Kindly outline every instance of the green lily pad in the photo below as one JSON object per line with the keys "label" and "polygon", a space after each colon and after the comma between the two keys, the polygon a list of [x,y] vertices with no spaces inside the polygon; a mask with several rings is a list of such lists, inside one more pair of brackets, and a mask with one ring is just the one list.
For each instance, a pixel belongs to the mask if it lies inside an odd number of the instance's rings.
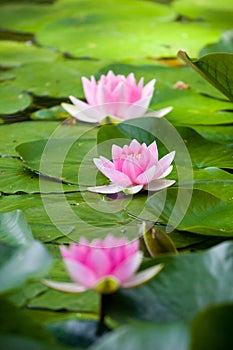
{"label": "green lily pad", "polygon": [[62,344],[72,346],[80,346],[84,348],[87,348],[98,340],[99,341],[103,335],[109,332],[108,326],[103,326],[100,333],[100,328],[97,320],[78,320],[72,319],[67,321],[54,323],[55,324],[48,324],[47,328],[53,335],[56,339],[60,341]]}
{"label": "green lily pad", "polygon": [[74,95],[78,97],[83,97],[83,92],[81,78],[82,76],[94,74],[103,64],[97,61],[77,60],[70,61],[65,59],[51,62],[46,62],[34,61],[12,69],[12,73],[16,76],[12,84],[17,87],[20,87],[24,90],[32,93],[36,95],[59,97],[64,97],[64,101],[69,95]]}
{"label": "green lily pad", "polygon": [[0,20],[2,27],[10,30],[14,30],[20,32],[34,33],[34,31],[42,27],[44,24],[49,22],[52,18],[56,17],[53,11],[53,6],[46,4],[24,3],[20,2],[20,3],[16,2],[12,3],[7,2],[7,3],[1,5],[1,9]]}
{"label": "green lily pad", "polygon": [[43,188],[43,192],[53,193],[79,191],[79,186],[63,184],[52,179],[47,177],[43,177],[33,172],[27,168],[25,168],[23,164],[20,160],[11,158],[0,158],[0,165],[1,169],[0,176],[0,191],[9,194],[22,192],[25,193],[39,193]]}
{"label": "green lily pad", "polygon": [[120,348],[125,349],[129,349],[140,350],[144,348],[148,350],[169,350],[174,349],[187,350],[189,345],[190,339],[190,333],[188,327],[184,324],[180,323],[172,324],[160,324],[152,322],[144,322],[134,321],[129,325],[121,327],[114,332],[107,335],[96,344],[91,347],[91,350],[107,350],[109,349],[116,350]]}
{"label": "green lily pad", "polygon": [[71,116],[60,106],[55,106],[48,109],[42,109],[35,112],[31,114],[31,119],[34,120],[48,120],[52,121],[63,120],[68,118]]}
{"label": "green lily pad", "polygon": [[24,92],[23,91],[20,87],[16,87],[11,85],[0,85],[1,104],[0,107],[0,114],[12,114],[16,112],[21,111],[25,109],[30,105],[32,100],[30,96]]}
{"label": "green lily pad", "polygon": [[[96,76],[99,78],[101,74],[107,74],[108,70],[113,70],[117,74],[124,74],[126,76],[132,72],[135,74],[137,81],[143,76],[146,84],[148,82],[154,77],[156,80],[154,96],[149,109],[156,109],[168,106],[173,106],[177,98],[183,94],[184,96],[198,96],[197,93],[205,94],[211,96],[223,99],[224,95],[211,85],[202,77],[196,74],[189,66],[182,65],[174,66],[176,67],[171,66],[159,65],[156,60],[155,64],[148,65],[148,63],[143,65],[136,65],[137,61],[133,64],[128,64],[118,63],[110,64],[100,69]],[[187,86],[187,89],[177,91],[175,87],[176,83],[180,81],[184,82]],[[216,110],[225,108],[230,104],[224,104],[223,101],[219,101],[215,99]],[[180,106],[176,102],[175,107]],[[195,106],[198,107],[203,108],[203,106]]]}
{"label": "green lily pad", "polygon": [[204,169],[194,170],[194,179],[193,184],[188,183],[179,183],[179,186],[184,187],[190,188],[190,184],[194,189],[198,189],[209,193],[222,200],[231,202],[233,199],[233,175],[227,172],[217,168],[213,167],[209,167]]}
{"label": "green lily pad", "polygon": [[32,308],[45,308],[51,310],[66,310],[87,313],[98,313],[99,299],[97,293],[89,291],[78,295],[73,293],[73,295],[62,292],[56,291],[51,289],[42,293],[38,296],[29,301],[28,306]]}
{"label": "green lily pad", "polygon": [[220,348],[227,350],[232,341],[232,334],[231,325],[233,320],[232,315],[233,307],[232,303],[219,306],[215,306],[204,311],[197,315],[191,324],[192,332],[192,344],[191,349],[208,350],[216,350]]}
{"label": "green lily pad", "polygon": [[[47,344],[44,342],[39,341],[27,338],[28,337],[14,336],[1,335],[0,338],[1,345],[5,348],[11,349],[24,350],[65,350],[64,346],[62,347],[58,346],[57,344],[55,345]],[[76,350],[80,350],[77,348],[76,346]]]}
{"label": "green lily pad", "polygon": [[133,319],[160,322],[175,322],[190,321],[201,311],[210,306],[215,306],[227,303],[232,303],[233,298],[232,289],[228,287],[232,285],[232,250],[233,246],[232,242],[226,242],[204,252],[198,253],[179,255],[171,255],[149,260],[145,263],[145,267],[151,266],[159,262],[164,264],[162,271],[153,279],[145,285],[131,290],[121,290],[109,296],[106,302],[106,310],[107,314],[121,322],[126,322]]}
{"label": "green lily pad", "polygon": [[[213,1],[205,0],[200,2],[196,2],[195,0],[186,1],[184,0],[174,1],[172,6],[178,13],[188,18],[188,20],[194,20],[203,25],[225,29],[229,29],[232,28],[232,5],[231,0],[224,1],[224,5],[217,0],[211,0]],[[206,40],[207,42],[210,40]]]}
{"label": "green lily pad", "polygon": [[34,241],[31,230],[26,221],[25,218],[24,214],[19,210],[16,211],[10,212],[8,213],[0,214],[0,231],[1,243],[4,243],[13,246],[25,245],[29,245]]}
{"label": "green lily pad", "polygon": [[[21,310],[14,306],[7,300],[1,299],[1,303],[0,307],[1,313],[0,312],[1,336],[0,335],[1,343],[1,348],[5,344],[15,344],[14,338],[21,338],[25,339],[25,346],[28,340],[30,345],[30,339],[35,341],[43,342],[47,343],[47,350],[49,345],[53,345],[55,343],[51,335],[38,323],[34,321],[31,317],[26,314],[25,310]],[[23,349],[20,342],[19,349]],[[18,349],[18,346],[10,348],[14,349]]]}
{"label": "green lily pad", "polygon": [[[211,41],[216,41],[222,33],[216,28],[210,28],[198,25],[200,23],[185,23],[161,21],[156,13],[157,7],[162,5],[154,4],[152,8],[154,7],[154,17],[143,16],[140,12],[140,25],[139,27],[132,7],[131,14],[124,13],[114,20],[114,32],[112,29],[112,17],[109,15],[100,14],[88,15],[83,21],[83,17],[70,17],[64,18],[51,22],[37,33],[36,39],[42,45],[48,47],[55,47],[64,52],[68,52],[77,57],[89,56],[98,59],[105,58],[109,60],[122,60],[134,58],[157,57],[175,56],[177,51],[182,47],[194,55],[205,45],[207,38]],[[77,36],[80,39],[77,46]],[[125,53],[125,47],[129,49]],[[92,33],[95,33],[94,38]]]}
{"label": "green lily pad", "polygon": [[195,70],[205,78],[213,85],[229,98],[233,102],[232,76],[233,54],[229,53],[215,53],[206,55],[200,58],[195,60],[194,58],[192,61],[184,51],[179,51],[178,56],[191,66]]}
{"label": "green lily pad", "polygon": [[[0,233],[2,237],[2,242],[6,241],[17,246],[17,249],[11,247],[11,246],[1,243],[1,252],[0,293],[6,293],[12,290],[22,287],[27,280],[32,279],[41,278],[48,270],[51,265],[51,258],[46,250],[40,242],[33,240],[30,229],[27,225],[24,216],[17,211],[12,213],[1,214],[1,229]],[[6,236],[6,229],[7,231],[9,236]]]}
{"label": "green lily pad", "polygon": [[33,61],[50,62],[58,58],[58,53],[53,50],[46,49],[37,47],[29,43],[24,43],[5,40],[0,42],[0,47],[1,53],[0,62],[0,66],[11,67],[18,66],[23,64],[32,62]]}
{"label": "green lily pad", "polygon": [[199,56],[202,56],[210,53],[217,52],[225,52],[232,53],[233,51],[233,30],[228,30],[230,31],[225,32],[217,43],[209,44],[207,45],[200,51]]}
{"label": "green lily pad", "polygon": [[[66,138],[63,134],[63,127],[57,128],[49,140],[41,140],[20,144],[16,149],[22,158],[25,166],[44,175],[59,179],[70,183],[88,186],[96,183],[97,169],[94,165],[93,158],[97,156],[96,141],[96,135],[97,129],[89,126],[89,130],[84,128],[83,134],[77,127],[77,136],[73,136],[76,130],[75,125],[72,130],[73,133],[72,138]],[[101,185],[103,182],[103,176],[97,176]],[[41,187],[41,191],[43,192],[43,187]]]}
{"label": "green lily pad", "polygon": [[232,125],[218,126],[214,125],[208,126],[197,125],[197,126],[192,125],[191,128],[193,129],[203,137],[210,141],[214,142],[230,144],[233,144],[233,127]]}
{"label": "green lily pad", "polygon": [[[41,241],[49,242],[55,240],[59,237],[64,236],[64,231],[70,233],[74,228],[70,223],[66,224],[64,223],[56,226],[52,224],[42,202],[41,195],[13,195],[9,196],[2,196],[0,199],[0,212],[4,213],[10,211],[18,209],[23,210],[35,238]],[[48,204],[49,199],[47,199],[47,207],[55,207],[55,202],[57,206],[57,202],[60,200],[61,202],[61,195],[50,195],[50,203]],[[79,197],[76,193],[74,197]],[[62,197],[62,201],[64,201],[63,196]]]}
{"label": "green lily pad", "polygon": [[[159,192],[150,197],[147,202],[147,206],[150,207],[156,219],[159,218],[177,229],[205,235],[215,235],[221,237],[232,237],[233,233],[231,214],[233,207],[232,201],[224,201],[206,192],[198,190],[193,190],[191,202],[188,208],[187,203],[181,200],[190,193],[190,189],[183,189],[179,188],[179,193],[175,187],[167,190],[167,196],[164,204],[164,192]],[[177,193],[180,195],[180,199],[176,203]]]}

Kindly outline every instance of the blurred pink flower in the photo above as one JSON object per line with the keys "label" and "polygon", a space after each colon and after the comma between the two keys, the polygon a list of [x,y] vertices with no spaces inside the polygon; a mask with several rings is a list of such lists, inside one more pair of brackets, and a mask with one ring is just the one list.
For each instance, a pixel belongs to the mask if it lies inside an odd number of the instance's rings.
{"label": "blurred pink flower", "polygon": [[96,239],[89,243],[85,238],[81,238],[79,244],[71,244],[69,249],[62,247],[61,252],[64,261],[69,274],[74,283],[57,282],[49,280],[44,280],[45,284],[53,288],[63,291],[73,293],[79,293],[91,289],[103,294],[107,294],[115,292],[119,287],[130,288],[137,286],[147,281],[156,275],[162,269],[162,265],[156,265],[136,274],[136,272],[142,260],[142,253],[139,249],[139,244],[138,240],[129,242],[126,238],[116,238],[111,235],[107,235],[104,240]]}
{"label": "blurred pink flower", "polygon": [[[108,117],[114,121],[121,121],[144,116],[147,110],[154,92],[155,79],[151,80],[147,85],[143,86],[144,82],[144,78],[141,78],[137,85],[134,73],[130,73],[126,78],[124,75],[116,75],[110,70],[107,75],[101,75],[100,79],[97,83],[93,75],[89,81],[86,77],[82,77],[83,88],[87,103],[86,103],[70,95],[70,100],[74,104],[62,103],[62,107],[70,114],[78,120],[90,123],[101,123],[104,118]],[[158,111],[152,112],[147,116],[162,117],[171,111],[171,106]]]}
{"label": "blurred pink flower", "polygon": [[171,164],[175,155],[174,151],[169,153],[159,160],[158,157],[158,149],[155,141],[148,146],[144,142],[142,145],[135,139],[128,145],[126,145],[122,148],[116,145],[112,146],[112,161],[111,161],[104,157],[96,158],[93,160],[98,169],[111,181],[110,185],[92,187],[88,187],[89,191],[93,192],[110,194],[117,193],[122,191],[128,194],[134,194],[138,192],[142,189],[153,191],[156,191],[167,187],[176,182],[173,180],[169,180],[163,179],[171,172],[173,167]]}

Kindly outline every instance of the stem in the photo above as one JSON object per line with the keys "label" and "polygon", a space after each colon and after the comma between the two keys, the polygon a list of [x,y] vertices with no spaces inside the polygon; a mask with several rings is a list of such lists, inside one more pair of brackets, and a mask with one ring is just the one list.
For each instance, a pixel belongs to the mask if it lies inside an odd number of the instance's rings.
{"label": "stem", "polygon": [[97,331],[97,334],[100,335],[102,334],[105,328],[105,322],[104,324],[106,314],[105,311],[105,304],[106,296],[104,294],[100,294],[100,302],[99,319],[99,323]]}

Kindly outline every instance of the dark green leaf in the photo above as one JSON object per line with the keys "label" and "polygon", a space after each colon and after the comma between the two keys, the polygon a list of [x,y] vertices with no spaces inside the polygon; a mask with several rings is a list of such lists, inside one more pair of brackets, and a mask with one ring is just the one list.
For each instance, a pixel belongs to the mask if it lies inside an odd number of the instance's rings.
{"label": "dark green leaf", "polygon": [[144,349],[149,350],[172,350],[176,349],[183,350],[189,350],[190,337],[189,330],[187,326],[181,323],[171,324],[162,324],[142,322],[133,322],[132,324],[127,326],[123,326],[117,330],[113,333],[107,335],[95,345],[91,346],[91,350],[116,350],[120,349],[135,350],[140,350]]}
{"label": "dark green leaf", "polygon": [[220,350],[227,350],[231,348],[233,344],[232,337],[233,310],[233,304],[225,304],[227,305],[215,306],[208,309],[197,315],[194,319],[191,324],[192,334],[192,341],[191,350]]}
{"label": "dark green leaf", "polygon": [[233,242],[226,242],[204,252],[180,255],[172,255],[149,260],[145,263],[145,267],[151,266],[159,262],[164,264],[162,271],[152,280],[145,285],[131,290],[122,290],[112,295],[108,295],[107,313],[111,316],[121,321],[126,321],[133,318],[144,320],[160,322],[181,321],[190,321],[199,312],[205,308],[212,305],[219,305],[225,303],[231,303],[233,299],[232,276],[233,258]]}
{"label": "dark green leaf", "polygon": [[232,69],[233,65],[233,54],[229,53],[215,53],[206,55],[198,59],[190,59],[187,54],[183,51],[179,51],[177,56],[182,59],[200,74],[205,78],[213,85],[223,93],[233,102],[233,73]]}
{"label": "dark green leaf", "polygon": [[209,44],[204,47],[200,52],[199,56],[202,56],[210,53],[217,52],[224,52],[233,53],[233,30],[228,30],[230,31],[225,32],[217,43]]}
{"label": "dark green leaf", "polygon": [[48,325],[47,329],[53,334],[55,338],[65,345],[74,346],[79,346],[83,348],[87,348],[88,347],[99,339],[103,334],[108,332],[110,330],[106,327],[101,330],[101,334],[99,334],[99,326],[98,321],[94,320],[69,320],[65,322],[56,323]]}
{"label": "dark green leaf", "polygon": [[22,211],[18,210],[17,211],[13,211],[8,213],[1,213],[0,216],[0,236],[1,242],[3,242],[9,245],[14,246],[26,245],[27,246],[31,245],[34,239],[33,238],[31,230],[27,223],[24,215]]}

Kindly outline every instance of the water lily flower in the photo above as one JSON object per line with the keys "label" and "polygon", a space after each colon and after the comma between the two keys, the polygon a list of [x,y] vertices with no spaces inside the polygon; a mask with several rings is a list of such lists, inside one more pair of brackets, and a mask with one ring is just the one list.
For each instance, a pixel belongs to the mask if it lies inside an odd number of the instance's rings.
{"label": "water lily flower", "polygon": [[[154,87],[156,80],[154,79],[144,86],[144,80],[142,77],[137,85],[134,73],[130,73],[126,78],[124,75],[116,75],[110,70],[107,75],[102,75],[97,83],[93,75],[89,81],[86,77],[82,77],[82,80],[84,92],[87,103],[86,103],[70,95],[70,100],[74,104],[62,103],[62,107],[73,117],[81,121],[91,123],[102,123],[107,116],[112,122],[119,122],[125,120],[144,116],[147,110],[154,92]],[[151,113],[148,116],[162,117],[171,111],[172,107],[168,107]]]}
{"label": "water lily flower", "polygon": [[139,248],[139,240],[129,241],[125,237],[121,238],[117,238],[110,234],[102,240],[96,239],[89,243],[85,238],[81,238],[79,244],[71,244],[69,250],[65,247],[61,247],[61,253],[65,264],[73,283],[57,282],[49,280],[44,280],[44,283],[48,286],[65,292],[74,293],[79,293],[91,289],[101,294],[109,294],[115,292],[119,287],[128,288],[132,288],[144,283],[159,273],[163,266],[159,264],[137,273],[136,272],[142,261],[143,255]]}
{"label": "water lily flower", "polygon": [[127,194],[134,194],[143,189],[154,191],[160,190],[172,185],[176,181],[163,179],[171,172],[173,167],[171,164],[175,155],[174,151],[167,154],[159,160],[158,157],[158,149],[155,141],[148,146],[144,142],[142,145],[135,139],[128,145],[124,145],[123,148],[116,145],[112,145],[112,161],[102,156],[93,159],[96,166],[111,182],[111,185],[88,187],[88,191],[106,194],[110,194],[117,193],[122,191]]}

